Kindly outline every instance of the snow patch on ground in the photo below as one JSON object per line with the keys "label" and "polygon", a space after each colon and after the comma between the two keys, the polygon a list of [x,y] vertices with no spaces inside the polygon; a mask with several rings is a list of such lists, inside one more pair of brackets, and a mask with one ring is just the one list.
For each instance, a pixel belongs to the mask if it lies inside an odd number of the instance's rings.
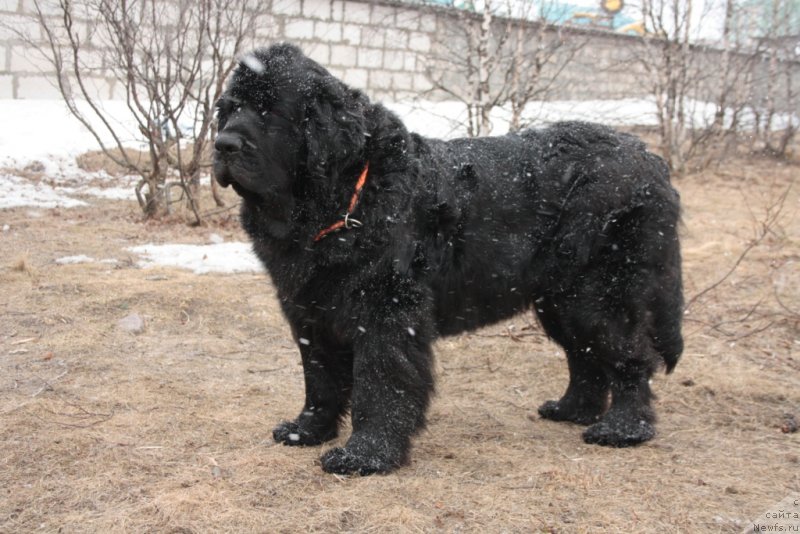
{"label": "snow patch on ground", "polygon": [[[0,114],[4,119],[4,128],[0,129],[0,168],[7,169],[0,173],[0,209],[28,206],[42,209],[87,206],[87,202],[74,196],[93,196],[103,199],[135,199],[134,186],[139,178],[132,176],[117,178],[102,172],[89,173],[77,167],[76,156],[99,148],[97,140],[67,109],[63,102],[43,100],[0,100]],[[208,245],[170,244],[148,244],[128,249],[143,257],[139,264],[144,267],[168,266],[186,269],[199,273],[262,272],[262,267],[247,243],[234,242],[226,243],[219,235],[211,234]],[[657,124],[655,100],[650,99],[626,99],[609,101],[557,101],[532,103],[525,110],[523,122],[534,127],[562,120],[583,120],[615,125],[653,125]],[[466,135],[467,110],[463,103],[455,102],[406,101],[385,104],[404,121],[410,131],[429,137],[454,138]],[[123,101],[100,102],[125,146],[142,148],[137,127]],[[686,108],[691,110],[691,124],[702,125],[713,119],[714,106],[701,102],[688,102]],[[494,136],[508,132],[510,113],[504,109],[495,109],[491,116]],[[112,263],[117,260],[96,260],[83,254],[56,259],[59,264],[87,263],[91,262]],[[795,116],[776,117],[774,128],[780,128]],[[47,182],[23,178],[31,174],[47,176]],[[81,101],[78,107],[90,117],[89,108]],[[39,211],[29,211],[26,215],[32,218],[43,216]],[[105,133],[104,144],[114,146],[111,137]],[[26,168],[27,173],[19,175],[12,170]],[[408,328],[409,335],[415,336],[414,328]],[[4,225],[3,232],[10,232],[10,226]]]}
{"label": "snow patch on ground", "polygon": [[89,256],[82,254],[78,254],[80,255],[67,256],[55,259],[55,263],[60,265],[77,264],[88,263],[117,264],[118,260],[109,258],[109,259],[96,260],[96,259]]}
{"label": "snow patch on ground", "polygon": [[[0,173],[0,186],[4,192],[0,199],[0,209],[24,206],[43,208],[68,208],[86,206],[90,204],[74,196],[88,196],[106,199],[121,200],[135,200],[134,184],[126,186],[119,185],[108,187],[100,187],[76,184],[75,180],[63,180],[64,175],[53,174],[54,180],[49,180],[52,175],[48,175],[48,182],[38,182],[8,173]],[[95,173],[89,174],[85,173],[83,177],[87,180],[94,177]],[[68,183],[77,185],[53,185],[51,184]]]}
{"label": "snow patch on ground", "polygon": [[4,192],[0,197],[0,209],[28,206],[43,208],[68,208],[88,205],[86,202],[73,198],[45,183],[34,183],[28,180],[6,173],[0,173],[0,186]]}
{"label": "snow patch on ground", "polygon": [[[623,125],[656,125],[656,109],[653,102],[645,99],[624,99],[607,101],[566,101],[532,102],[527,106],[523,115],[523,124],[535,127],[540,127],[550,123],[565,120],[579,120],[597,122],[616,126]],[[449,139],[466,136],[467,132],[468,112],[464,104],[456,101],[431,102],[425,101],[403,101],[384,104],[402,119],[410,131],[429,137]],[[501,135],[508,132],[511,114],[509,109],[502,108],[494,108],[490,115],[492,126],[491,135]]]}
{"label": "snow patch on ground", "polygon": [[[6,173],[0,173],[0,185],[4,192],[0,201],[0,209],[22,206],[33,206],[43,208],[68,208],[88,205],[83,200],[72,198],[76,196],[91,196],[109,199],[135,200],[134,177],[113,177],[104,172],[87,172],[77,167],[76,156],[100,149],[97,139],[73,116],[61,100],[22,100],[0,99],[0,115],[4,120],[4,128],[0,129],[0,168],[6,168]],[[99,103],[124,145],[137,148],[143,147],[137,128],[124,101],[105,101]],[[112,136],[102,129],[100,121],[93,117],[86,102],[78,101],[77,106],[100,132],[102,141],[109,147],[115,146]],[[48,183],[36,183],[16,175],[11,169],[27,169],[27,173],[41,173],[47,176]],[[106,184],[110,187],[99,187]]]}
{"label": "snow patch on ground", "polygon": [[[65,167],[75,168],[74,159],[79,154],[99,148],[97,140],[69,111],[62,100],[22,100],[0,99],[0,114],[3,118],[4,126],[0,131],[0,166],[20,168],[37,161],[45,165],[45,170],[49,175]],[[107,113],[110,123],[121,136],[122,142],[127,146],[141,146],[137,128],[124,101],[104,101],[98,103]],[[102,128],[100,121],[92,117],[92,113],[86,102],[78,101],[77,108],[89,118],[91,124],[98,129]],[[102,141],[112,147],[113,139],[107,132],[100,130]]]}
{"label": "snow patch on ground", "polygon": [[[96,196],[100,198],[133,200],[136,177],[113,178],[102,172],[88,173],[77,167],[76,155],[99,149],[98,140],[72,115],[61,100],[20,100],[0,99],[0,114],[4,119],[4,128],[0,129],[0,168],[13,169],[34,168],[64,190],[52,191],[45,185],[31,183],[12,177],[14,173],[0,174],[0,185],[10,198],[0,202],[0,209],[14,206],[67,207],[86,205],[82,201],[69,198],[76,195]],[[560,120],[583,120],[615,125],[657,125],[655,100],[651,98],[616,100],[531,102],[523,113],[523,125],[540,126]],[[452,138],[466,135],[467,108],[462,102],[413,100],[385,104],[404,121],[410,131],[429,137]],[[99,103],[124,146],[144,148],[137,125],[123,101],[105,101]],[[714,119],[715,106],[701,101],[687,101],[685,108],[690,111],[689,123],[700,126],[710,123]],[[85,102],[78,101],[76,106],[96,128],[106,146],[113,147],[115,142]],[[508,131],[510,110],[496,107],[491,113],[492,135],[502,135]],[[797,116],[782,115],[774,117],[773,128],[782,128],[791,120],[797,120]],[[754,123],[753,118],[746,114],[741,120],[744,125]]]}
{"label": "snow patch on ground", "polygon": [[[575,120],[596,122],[612,126],[654,126],[658,125],[656,101],[652,98],[631,98],[614,100],[560,101],[532,102],[527,105],[522,115],[522,124],[528,127],[540,127],[559,121]],[[463,103],[455,101],[436,102],[411,100],[383,104],[401,118],[410,131],[429,137],[450,139],[467,135],[468,110]],[[712,103],[688,99],[684,103],[687,115],[687,124],[700,128],[710,125],[715,118],[716,108]],[[491,135],[502,135],[508,132],[511,114],[510,108],[495,107],[489,115],[492,126]],[[784,128],[792,121],[797,121],[799,117],[786,114],[777,114],[771,127],[776,130]],[[743,128],[752,128],[755,124],[755,116],[748,111],[741,114],[739,120]]]}
{"label": "snow patch on ground", "polygon": [[144,257],[138,264],[144,268],[159,266],[177,267],[190,270],[198,274],[217,272],[223,273],[262,272],[263,270],[249,243],[234,242],[203,245],[175,244],[150,244],[128,248],[128,250]]}
{"label": "snow patch on ground", "polygon": [[87,263],[91,263],[95,261],[95,259],[86,255],[80,254],[82,255],[76,255],[63,257],[55,259],[55,263],[62,265],[71,264]]}
{"label": "snow patch on ground", "polygon": [[112,187],[104,188],[92,186],[84,186],[76,188],[61,188],[69,192],[69,194],[90,196],[104,199],[117,200],[136,200],[135,189],[134,184],[127,187]]}

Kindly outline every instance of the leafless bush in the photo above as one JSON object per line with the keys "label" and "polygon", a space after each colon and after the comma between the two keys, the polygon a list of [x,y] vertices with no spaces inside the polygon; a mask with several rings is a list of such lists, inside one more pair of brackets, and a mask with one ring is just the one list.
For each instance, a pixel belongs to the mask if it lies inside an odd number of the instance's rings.
{"label": "leafless bush", "polygon": [[[735,341],[781,326],[797,330],[800,326],[800,310],[782,295],[787,289],[787,282],[783,279],[794,262],[781,256],[792,256],[785,250],[793,243],[787,236],[783,226],[792,216],[789,212],[790,196],[798,180],[792,178],[788,183],[777,185],[772,195],[760,209],[761,213],[751,212],[753,220],[753,235],[745,243],[740,253],[720,277],[697,292],[687,300],[684,309],[688,321],[700,324],[702,329]],[[761,270],[760,274],[747,276],[750,285],[759,285],[762,296],[755,302],[745,307],[737,317],[726,317],[711,321],[699,318],[708,315],[706,307],[719,304],[720,299],[730,298],[731,286],[726,284],[755,251],[768,245],[773,249],[767,256],[769,268]],[[724,296],[719,295],[721,289]]]}
{"label": "leafless bush", "polygon": [[509,121],[511,131],[524,127],[523,114],[526,105],[533,100],[544,100],[567,65],[585,44],[585,40],[565,38],[561,29],[544,23],[544,15],[551,2],[536,0],[508,1],[486,0],[479,11],[462,9],[453,11],[452,16],[458,18],[457,24],[448,24],[439,33],[434,48],[437,52],[427,59],[426,70],[434,88],[463,103],[468,111],[467,132],[471,137],[490,134],[492,127],[489,114],[495,107],[508,106],[511,112]]}
{"label": "leafless bush", "polygon": [[[695,130],[689,157],[702,153],[704,162],[723,157],[743,140],[750,139],[749,150],[784,157],[800,125],[800,120],[796,115],[799,102],[796,75],[798,67],[798,37],[790,28],[791,4],[788,0],[771,0],[761,5],[762,12],[753,12],[743,0],[724,0],[725,13],[722,37],[718,45],[720,49],[716,55],[707,53],[711,58],[703,68],[711,74],[700,94],[702,98],[714,104],[715,110],[713,121]],[[723,140],[722,152],[713,150],[712,145],[719,140]]]}
{"label": "leafless bush", "polygon": [[713,105],[713,116],[701,124],[693,124],[685,151],[685,159],[698,158],[695,167],[700,169],[708,167],[711,163],[719,163],[735,151],[739,143],[740,134],[749,126],[745,115],[753,89],[754,67],[758,60],[759,52],[749,47],[735,26],[735,21],[740,14],[735,0],[725,0],[722,34],[718,49],[702,49],[705,61],[700,68],[709,74],[703,78],[701,86],[696,90],[697,98]]}
{"label": "leafless bush", "polygon": [[[798,100],[796,87],[793,82],[798,66],[789,58],[797,41],[765,37],[771,35],[788,35],[786,10],[787,0],[771,0],[772,13],[759,28],[751,28],[753,20],[741,0],[723,0],[724,15],[721,38],[708,47],[702,43],[700,28],[713,22],[718,15],[708,10],[715,3],[689,0],[642,0],[642,10],[649,33],[642,38],[637,58],[646,75],[644,79],[648,91],[656,101],[660,151],[676,174],[686,173],[690,160],[695,167],[702,168],[725,157],[736,148],[743,136],[760,143],[770,153],[784,154],[800,125],[795,114]],[[777,117],[785,122],[778,126]]]}
{"label": "leafless bush", "polygon": [[656,104],[660,151],[674,173],[681,174],[686,170],[687,156],[686,145],[689,144],[692,125],[691,120],[690,98],[694,96],[702,78],[705,74],[698,64],[698,55],[691,45],[695,35],[693,8],[693,0],[643,0],[642,11],[649,34],[642,37],[637,59],[645,72],[644,81]]}
{"label": "leafless bush", "polygon": [[766,70],[765,80],[760,94],[756,93],[752,107],[756,118],[756,138],[762,143],[763,149],[768,154],[782,157],[786,155],[788,147],[795,137],[800,126],[800,119],[796,116],[800,108],[800,89],[796,75],[797,65],[800,60],[800,37],[792,33],[791,22],[796,3],[786,0],[770,0],[768,22],[758,40],[759,55]]}
{"label": "leafless bush", "polygon": [[[171,189],[177,189],[193,211],[197,224],[201,219],[195,199],[201,173],[208,165],[209,142],[213,132],[213,105],[222,92],[224,80],[233,67],[247,37],[253,35],[259,17],[255,0],[176,0],[169,2],[154,0],[35,0],[38,21],[45,34],[47,44],[38,47],[53,64],[57,77],[58,88],[71,113],[91,132],[107,157],[126,170],[141,177],[135,191],[142,209],[148,217],[162,215],[169,209]],[[116,96],[123,98],[138,130],[134,135],[144,141],[148,157],[141,157],[140,151],[131,148],[130,136],[103,107],[103,97],[93,85],[91,75],[99,70],[113,80]]]}

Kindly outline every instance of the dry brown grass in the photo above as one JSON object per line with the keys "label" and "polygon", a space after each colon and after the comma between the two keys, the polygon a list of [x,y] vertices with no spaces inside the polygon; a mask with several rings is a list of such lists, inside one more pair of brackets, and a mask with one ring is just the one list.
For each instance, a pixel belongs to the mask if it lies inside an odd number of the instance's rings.
{"label": "dry brown grass", "polygon": [[[79,155],[76,159],[77,166],[81,169],[88,172],[97,172],[102,170],[113,176],[119,176],[130,174],[130,171],[123,166],[115,163],[115,159],[119,161],[124,161],[124,157],[122,151],[117,148],[113,148],[108,151],[113,155],[114,160],[101,150],[90,151]],[[126,149],[128,156],[134,164],[144,167],[149,166],[150,156],[147,152],[130,149]]]}
{"label": "dry brown grass", "polygon": [[[59,211],[5,210],[0,215],[11,228],[0,236],[0,254],[7,259],[0,277],[0,532],[49,531],[146,532],[316,532],[349,531],[593,532],[740,531],[758,514],[800,487],[800,435],[780,432],[784,412],[800,415],[800,338],[797,319],[776,300],[797,308],[800,301],[800,196],[795,188],[777,225],[724,284],[691,307],[686,324],[686,353],[673,375],[655,377],[660,436],[641,447],[621,451],[582,444],[579,427],[539,420],[535,407],[562,392],[568,375],[562,354],[536,330],[520,330],[531,318],[514,320],[519,337],[507,335],[509,323],[441,341],[436,345],[438,388],[427,429],[415,441],[412,465],[386,476],[344,478],[323,474],[316,462],[324,447],[299,449],[273,445],[269,431],[278,420],[295,415],[302,401],[302,372],[270,283],[262,275],[197,275],[174,269],[140,270],[126,247],[148,241],[205,242],[211,229],[142,222],[132,203],[95,202],[93,207]],[[687,178],[679,182],[685,208],[684,248],[687,296],[721,278],[754,233],[762,210],[800,169],[767,161],[734,162],[721,171]],[[118,320],[134,311],[147,319],[147,330],[136,336],[115,327]],[[76,254],[117,259],[119,264],[56,265],[55,258]],[[227,239],[245,239],[231,222],[213,229]],[[25,269],[13,268],[20,251],[26,251]]]}
{"label": "dry brown grass", "polygon": [[[126,148],[124,155],[120,148],[109,148],[108,153],[98,150],[89,151],[76,157],[76,162],[79,168],[88,172],[104,171],[113,176],[120,176],[132,173],[125,166],[119,165],[116,161],[125,162],[125,154],[137,168],[145,169],[150,166],[151,156],[148,151]],[[181,153],[183,160],[191,158],[194,145],[190,143],[183,147]],[[169,152],[174,161],[177,161],[178,148],[173,146]],[[207,152],[206,160],[210,160],[210,156]]]}
{"label": "dry brown grass", "polygon": [[25,273],[32,274],[32,269],[26,254],[23,254],[16,259],[11,265],[10,268],[12,271],[21,272]]}

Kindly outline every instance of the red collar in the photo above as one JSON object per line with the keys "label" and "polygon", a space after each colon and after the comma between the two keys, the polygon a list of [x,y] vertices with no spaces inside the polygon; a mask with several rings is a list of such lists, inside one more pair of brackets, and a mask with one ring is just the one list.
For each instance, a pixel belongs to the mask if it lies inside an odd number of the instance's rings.
{"label": "red collar", "polygon": [[337,231],[343,228],[348,229],[354,227],[362,226],[361,222],[351,217],[357,206],[360,200],[361,193],[366,182],[369,165],[368,161],[358,179],[346,213],[343,219],[338,221],[326,228],[320,231],[314,238],[314,242],[318,242],[329,234]]}

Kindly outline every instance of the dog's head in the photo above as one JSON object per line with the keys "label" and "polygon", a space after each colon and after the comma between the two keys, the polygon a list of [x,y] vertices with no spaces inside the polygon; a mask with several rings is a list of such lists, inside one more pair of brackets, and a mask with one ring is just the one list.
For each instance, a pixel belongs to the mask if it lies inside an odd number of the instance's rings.
{"label": "dog's head", "polygon": [[365,142],[365,126],[364,111],[368,100],[359,92],[348,88],[317,63],[305,56],[296,46],[279,44],[268,48],[256,50],[243,56],[217,106],[218,132],[215,142],[214,167],[215,177],[222,186],[231,185],[243,198],[274,205],[290,206],[298,190],[309,184],[300,182],[329,182],[335,179],[336,174],[362,156]]}

